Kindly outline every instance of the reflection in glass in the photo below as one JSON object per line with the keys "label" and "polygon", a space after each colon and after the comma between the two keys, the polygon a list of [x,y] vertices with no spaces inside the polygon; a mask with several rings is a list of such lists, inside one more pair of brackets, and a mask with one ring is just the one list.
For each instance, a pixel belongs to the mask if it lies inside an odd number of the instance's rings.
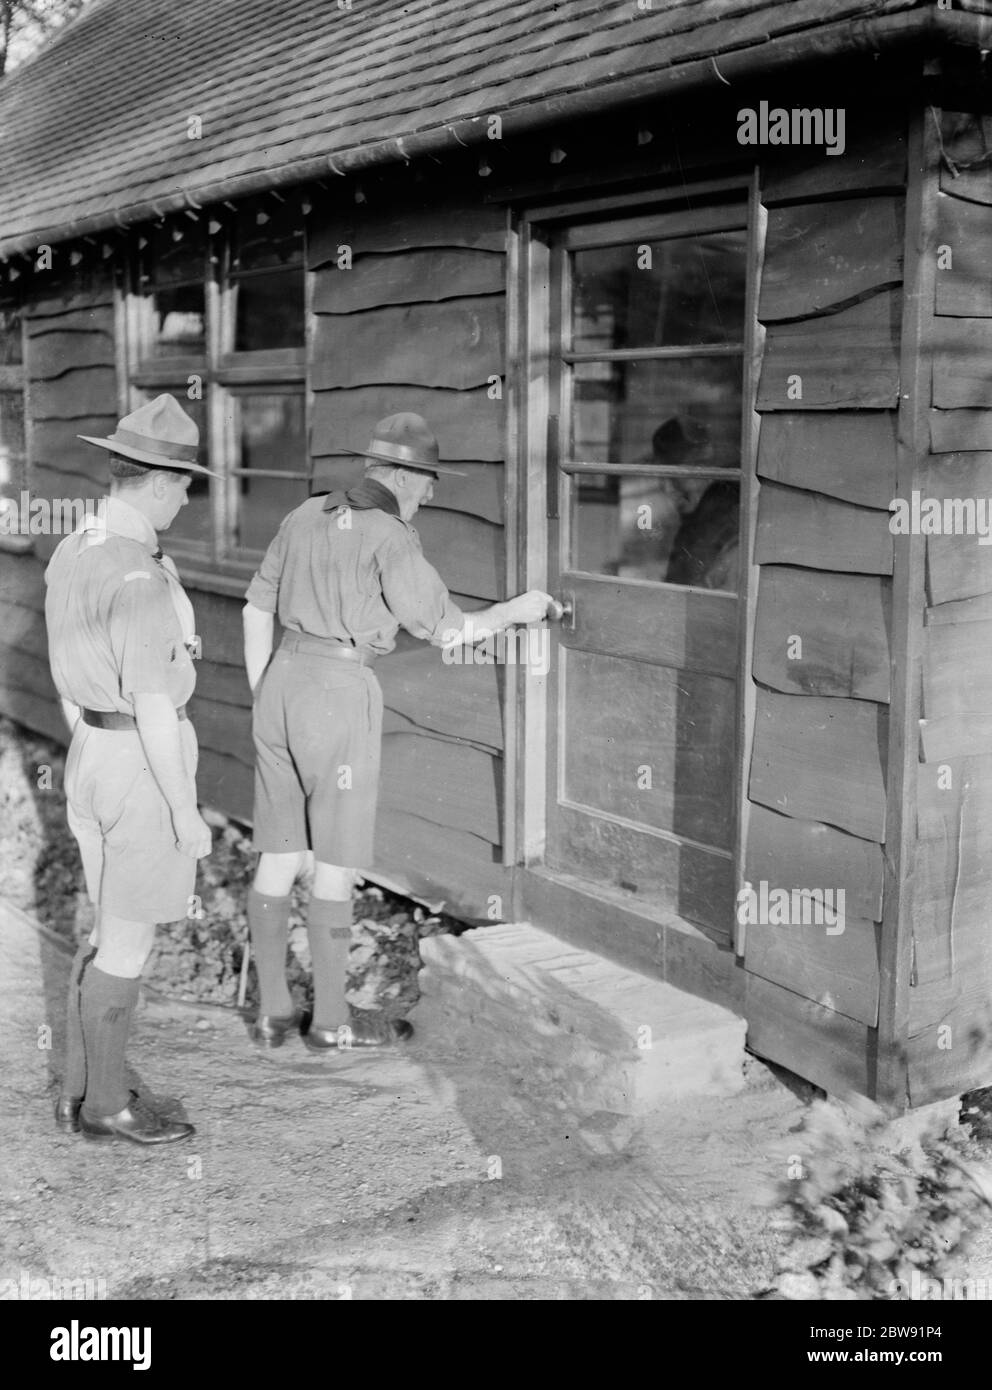
{"label": "reflection in glass", "polygon": [[[274,470],[301,473],[307,472],[304,395],[299,391],[238,396],[240,468]],[[238,544],[245,548],[261,550],[268,545],[284,516],[310,495],[307,478],[255,478],[242,474],[239,478]]]}
{"label": "reflection in glass", "polygon": [[575,478],[571,568],[589,572],[735,592],[738,584],[739,482],[717,478],[684,479],[598,475]]}
{"label": "reflection in glass", "polygon": [[302,347],[305,341],[304,310],[304,274],[302,266],[249,276],[232,281],[232,292],[236,299],[234,350],[248,351]]}
{"label": "reflection in glass", "polygon": [[[211,539],[210,480],[208,475],[191,473],[187,505],[181,509],[169,528],[163,546],[168,554],[170,542],[176,539],[208,545]],[[202,400],[189,400],[185,389],[177,387],[165,389],[195,422],[199,431],[199,450],[197,462],[210,467],[207,454],[206,403]],[[146,399],[152,399],[159,391],[146,393]]]}
{"label": "reflection in glass", "polygon": [[744,230],[645,243],[597,248],[572,253],[573,306],[571,348],[577,352],[595,352],[629,348],[741,343],[744,336],[746,237]]}
{"label": "reflection in glass", "polygon": [[20,310],[12,308],[0,308],[0,366],[20,365],[23,360]]}
{"label": "reflection in glass", "polygon": [[739,467],[742,390],[742,357],[728,356],[578,363],[574,367],[571,454],[573,460],[627,464],[652,463],[706,467]]}
{"label": "reflection in glass", "polygon": [[206,347],[205,326],[205,301],[204,288],[202,284],[169,287],[156,290],[149,302],[152,321],[148,339],[151,343],[153,357],[157,359],[204,355]]}
{"label": "reflection in glass", "polygon": [[23,390],[10,391],[0,391],[0,495],[15,496],[24,480],[25,442],[24,400]]}

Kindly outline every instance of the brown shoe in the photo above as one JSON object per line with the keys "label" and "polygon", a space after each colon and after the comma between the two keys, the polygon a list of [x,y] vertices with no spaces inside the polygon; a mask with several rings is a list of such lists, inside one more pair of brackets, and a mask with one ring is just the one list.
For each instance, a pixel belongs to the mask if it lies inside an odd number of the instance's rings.
{"label": "brown shoe", "polygon": [[273,1049],[282,1046],[289,1034],[299,1031],[304,1020],[304,1012],[298,1008],[292,1014],[284,1016],[268,1015],[259,1015],[251,1025],[249,1035],[252,1041],[262,1048]]}
{"label": "brown shoe", "polygon": [[337,1048],[347,1050],[353,1047],[384,1047],[407,1041],[413,1036],[413,1027],[408,1021],[401,1019],[385,1019],[378,1013],[353,1009],[348,1023],[335,1028],[316,1028],[311,1026],[304,1036],[304,1042],[311,1051],[322,1052]]}
{"label": "brown shoe", "polygon": [[130,1104],[114,1115],[97,1117],[88,1115],[84,1105],[79,1112],[79,1126],[85,1138],[96,1141],[123,1139],[143,1145],[159,1145],[189,1138],[195,1131],[193,1125],[185,1122],[169,1120],[153,1111],[138,1098],[134,1098]]}

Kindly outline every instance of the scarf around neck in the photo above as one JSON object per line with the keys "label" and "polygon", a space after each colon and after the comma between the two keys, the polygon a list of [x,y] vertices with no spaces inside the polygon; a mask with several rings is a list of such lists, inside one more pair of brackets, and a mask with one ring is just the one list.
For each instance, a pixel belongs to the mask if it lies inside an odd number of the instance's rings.
{"label": "scarf around neck", "polygon": [[323,511],[331,511],[342,506],[350,506],[356,510],[379,509],[397,518],[401,515],[397,498],[392,491],[374,478],[363,478],[346,491],[340,490],[329,493],[323,505]]}

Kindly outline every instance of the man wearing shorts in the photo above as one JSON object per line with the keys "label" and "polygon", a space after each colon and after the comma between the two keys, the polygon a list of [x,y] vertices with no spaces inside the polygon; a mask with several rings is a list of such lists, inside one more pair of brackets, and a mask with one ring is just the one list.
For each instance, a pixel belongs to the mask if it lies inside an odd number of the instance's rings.
{"label": "man wearing shorts", "polygon": [[[357,871],[372,865],[382,722],[382,693],[371,667],[377,657],[393,650],[399,627],[438,646],[481,640],[515,623],[534,622],[546,616],[550,597],[536,590],[467,616],[454,605],[440,576],[425,558],[411,520],[421,504],[431,499],[438,475],[458,472],[439,464],[438,442],[421,416],[404,412],[379,421],[367,450],[364,478],[348,491],[308,499],[285,518],[247,592],[244,617],[246,670],[255,699],[253,730],[256,753],[254,846],[261,853],[247,907],[261,1006],[251,1036],[261,1046],[276,1047],[301,1026],[301,1012],[293,1010],[285,974],[290,893],[311,851],[316,868],[308,918],[308,936],[313,963],[314,1015],[304,1040],[313,1051],[326,1052],[346,1036],[349,1045],[377,1046],[409,1038],[412,1025],[346,1006],[345,981],[352,922],[351,894]],[[286,633],[272,657],[275,615]]]}
{"label": "man wearing shorts", "polygon": [[78,950],[70,972],[65,1073],[56,1111],[57,1128],[96,1140],[122,1139],[149,1146],[189,1138],[194,1126],[164,1118],[127,1087],[125,1051],[141,973],[152,947],[155,924],[186,918],[193,893],[197,859],[210,853],[211,832],[198,813],[195,784],[197,740],[184,708],[195,687],[194,655],[199,655],[192,610],[173,565],[160,551],[156,533],[167,528],[186,502],[191,472],[209,472],[196,463],[198,428],[171,396],[161,395],[121,420],[112,437],[83,439],[110,451],[111,491],[94,515],[58,545],[46,570],[46,619],[52,674],[72,735],[65,771],[68,822],[80,848],[88,893],[97,908],[94,932]]}

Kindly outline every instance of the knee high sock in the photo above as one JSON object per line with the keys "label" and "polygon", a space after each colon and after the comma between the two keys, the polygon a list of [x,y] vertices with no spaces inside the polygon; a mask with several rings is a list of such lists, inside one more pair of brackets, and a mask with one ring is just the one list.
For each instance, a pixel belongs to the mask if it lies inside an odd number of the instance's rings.
{"label": "knee high sock", "polygon": [[314,996],[313,1026],[325,1028],[336,1028],[347,1022],[349,1016],[345,996],[346,971],[351,943],[352,900],[336,901],[310,898],[307,929],[312,961]]}
{"label": "knee high sock", "polygon": [[62,1085],[62,1096],[76,1100],[81,1099],[86,1091],[87,1068],[81,1016],[81,980],[86,967],[96,954],[97,948],[87,941],[79,945],[70,969],[66,1009],[65,1056]]}
{"label": "knee high sock", "polygon": [[140,979],[110,975],[91,963],[86,969],[81,986],[81,1021],[86,1054],[87,1071],[84,1104],[86,1111],[95,1117],[116,1114],[130,1102],[125,1076],[125,1053],[128,1034],[140,987]]}
{"label": "knee high sock", "polygon": [[247,912],[260,998],[259,1013],[283,1018],[293,1012],[293,1005],[286,978],[286,959],[291,896],[279,897],[264,895],[251,888],[248,895]]}

